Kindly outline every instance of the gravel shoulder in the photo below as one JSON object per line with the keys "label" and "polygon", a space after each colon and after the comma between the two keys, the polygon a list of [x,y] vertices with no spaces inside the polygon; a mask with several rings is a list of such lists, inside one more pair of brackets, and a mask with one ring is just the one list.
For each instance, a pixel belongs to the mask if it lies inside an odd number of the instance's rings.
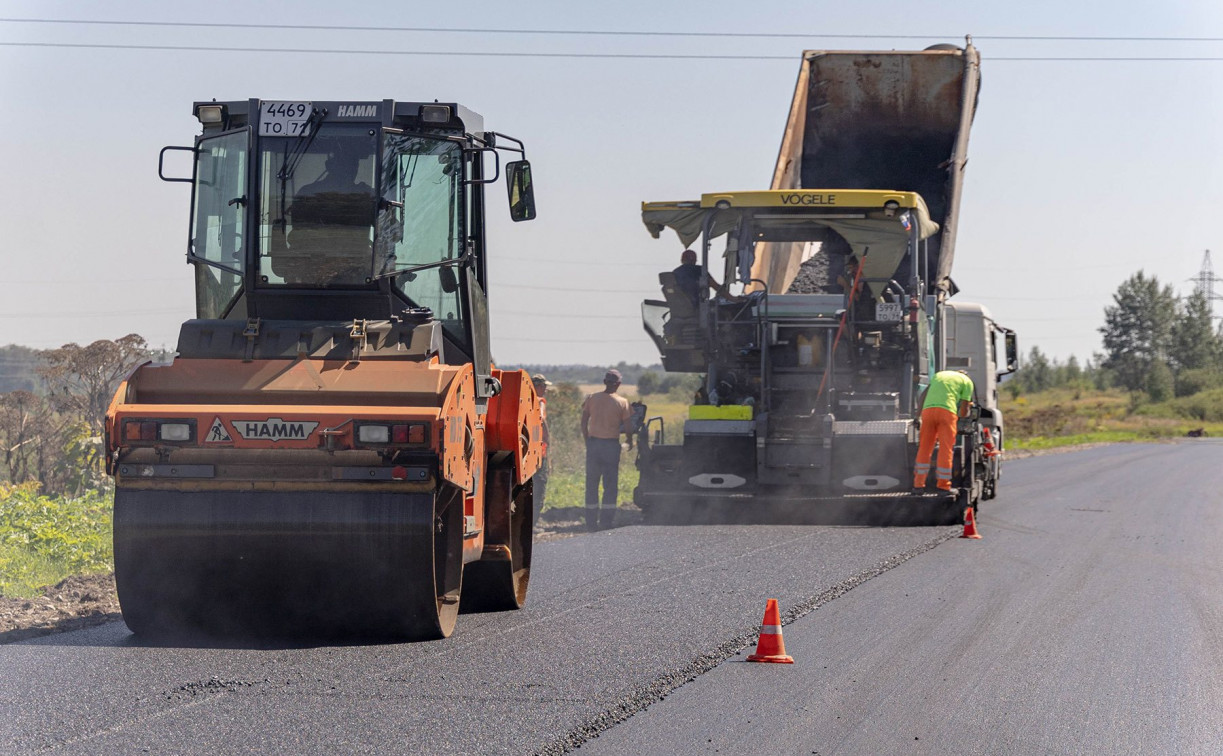
{"label": "gravel shoulder", "polygon": [[102,575],[84,575],[72,576],[52,586],[43,587],[41,596],[30,598],[0,597],[0,645],[54,633],[76,630],[120,619],[113,573]]}

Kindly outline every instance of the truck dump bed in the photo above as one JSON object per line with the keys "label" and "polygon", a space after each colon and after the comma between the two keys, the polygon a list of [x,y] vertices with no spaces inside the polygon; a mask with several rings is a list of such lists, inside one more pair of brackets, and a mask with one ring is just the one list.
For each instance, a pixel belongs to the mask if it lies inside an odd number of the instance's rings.
{"label": "truck dump bed", "polygon": [[[772,181],[771,189],[827,188],[892,190],[918,192],[926,201],[931,217],[942,231],[928,242],[928,269],[925,277],[936,289],[949,290],[964,169],[967,159],[967,144],[979,86],[979,55],[971,44],[964,49],[948,46],[910,52],[805,51]],[[765,281],[770,292],[787,293],[798,276],[805,250],[797,243],[759,244],[752,277]]]}

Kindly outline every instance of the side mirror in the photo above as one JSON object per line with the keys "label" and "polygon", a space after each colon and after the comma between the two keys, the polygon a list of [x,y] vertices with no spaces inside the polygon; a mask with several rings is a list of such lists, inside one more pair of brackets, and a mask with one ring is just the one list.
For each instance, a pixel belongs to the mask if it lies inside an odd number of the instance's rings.
{"label": "side mirror", "polygon": [[199,155],[201,151],[193,147],[167,146],[160,151],[159,156],[158,174],[160,179],[167,182],[176,182],[193,183],[194,176],[183,177],[167,176],[165,172],[165,161],[166,153],[172,151],[189,152],[195,155]]}
{"label": "side mirror", "polygon": [[633,433],[639,433],[646,425],[645,421],[647,409],[647,405],[640,402],[634,402],[630,404],[630,419],[629,423]]}
{"label": "side mirror", "polygon": [[438,268],[439,281],[442,291],[446,293],[453,293],[459,289],[459,283],[454,268],[448,265]]}
{"label": "side mirror", "polygon": [[1006,361],[1006,374],[1015,372],[1019,367],[1019,363],[1017,337],[1015,331],[1008,331],[1005,335]]}
{"label": "side mirror", "polygon": [[536,215],[530,165],[527,160],[509,162],[506,166],[507,184],[511,219],[516,222],[535,219]]}

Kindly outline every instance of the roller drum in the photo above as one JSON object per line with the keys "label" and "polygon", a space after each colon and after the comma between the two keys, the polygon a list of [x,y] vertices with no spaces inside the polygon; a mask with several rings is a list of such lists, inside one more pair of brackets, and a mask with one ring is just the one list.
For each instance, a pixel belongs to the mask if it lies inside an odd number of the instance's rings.
{"label": "roller drum", "polygon": [[461,582],[462,498],[414,493],[206,491],[195,492],[117,489],[115,498],[114,537],[117,588],[124,620],[137,635],[201,633],[229,636],[374,636],[411,639],[445,638],[453,629]]}

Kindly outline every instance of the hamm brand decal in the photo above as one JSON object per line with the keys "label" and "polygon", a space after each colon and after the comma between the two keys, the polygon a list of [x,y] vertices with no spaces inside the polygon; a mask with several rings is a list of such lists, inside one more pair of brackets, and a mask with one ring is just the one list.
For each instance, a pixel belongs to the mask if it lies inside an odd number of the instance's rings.
{"label": "hamm brand decal", "polygon": [[303,440],[307,439],[319,423],[315,421],[286,421],[279,418],[270,418],[266,420],[235,420],[231,421],[235,431],[245,440],[270,440],[274,441],[289,440]]}
{"label": "hamm brand decal", "polygon": [[337,117],[344,118],[356,117],[371,118],[378,116],[378,105],[340,105],[337,109]]}

